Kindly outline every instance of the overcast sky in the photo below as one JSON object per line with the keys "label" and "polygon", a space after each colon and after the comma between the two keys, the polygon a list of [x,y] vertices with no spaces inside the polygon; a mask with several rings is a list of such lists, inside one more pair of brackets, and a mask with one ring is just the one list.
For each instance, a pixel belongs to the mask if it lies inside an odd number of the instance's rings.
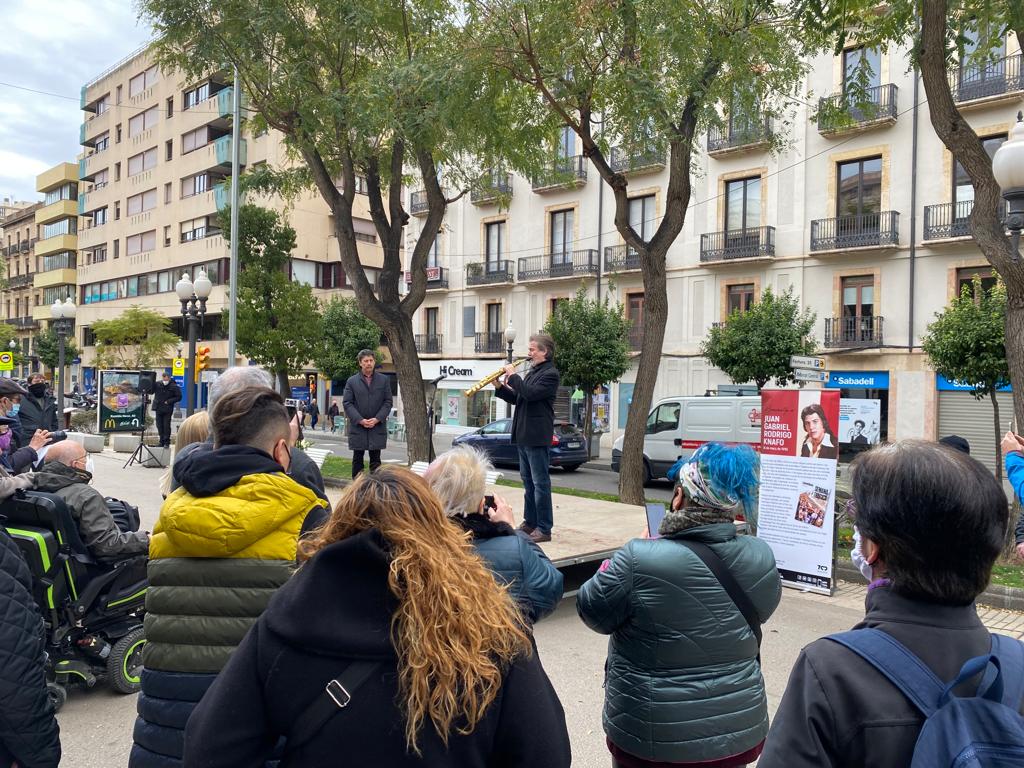
{"label": "overcast sky", "polygon": [[[0,198],[36,201],[35,178],[38,173],[63,161],[75,162],[81,148],[78,142],[83,113],[79,110],[81,86],[147,42],[151,36],[149,29],[138,24],[132,2],[124,0],[3,0],[0,4],[0,22],[4,43],[0,47]],[[9,87],[17,86],[60,96],[45,95]]]}

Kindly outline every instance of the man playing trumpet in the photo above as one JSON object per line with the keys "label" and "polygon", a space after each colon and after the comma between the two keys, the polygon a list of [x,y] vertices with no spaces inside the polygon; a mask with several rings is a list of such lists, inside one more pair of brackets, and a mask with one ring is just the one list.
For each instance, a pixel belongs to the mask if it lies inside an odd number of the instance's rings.
{"label": "man playing trumpet", "polygon": [[550,541],[553,524],[549,455],[554,431],[554,403],[560,382],[560,376],[552,361],[555,349],[552,337],[545,333],[538,333],[529,338],[527,355],[533,366],[522,376],[516,373],[514,364],[505,366],[503,376],[495,381],[496,396],[515,406],[511,431],[511,441],[518,449],[519,466],[525,492],[524,521],[520,527],[535,543]]}

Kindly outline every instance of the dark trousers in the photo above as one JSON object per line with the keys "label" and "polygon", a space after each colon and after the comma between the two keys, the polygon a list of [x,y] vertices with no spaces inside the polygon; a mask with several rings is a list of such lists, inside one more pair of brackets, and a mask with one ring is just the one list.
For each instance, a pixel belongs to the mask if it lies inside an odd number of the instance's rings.
{"label": "dark trousers", "polygon": [[[364,450],[353,450],[352,467],[352,477],[353,479],[364,470]],[[381,450],[369,450],[370,473],[374,471],[380,466],[381,462],[380,458]]]}
{"label": "dark trousers", "polygon": [[549,472],[550,450],[548,446],[531,447],[518,445],[519,468],[524,487],[524,521],[528,526],[538,529],[545,534],[550,534],[553,524],[553,517],[550,476]]}
{"label": "dark trousers", "polygon": [[169,446],[171,435],[171,424],[172,412],[168,411],[167,413],[155,413],[156,424],[159,436],[160,446]]}

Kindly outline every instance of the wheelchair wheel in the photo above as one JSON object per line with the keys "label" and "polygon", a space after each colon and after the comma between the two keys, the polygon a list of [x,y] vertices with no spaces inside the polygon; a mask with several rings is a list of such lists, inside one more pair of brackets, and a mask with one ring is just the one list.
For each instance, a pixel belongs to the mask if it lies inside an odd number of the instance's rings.
{"label": "wheelchair wheel", "polygon": [[127,633],[115,643],[107,660],[107,675],[109,683],[115,691],[126,694],[137,693],[141,687],[142,651],[146,642],[141,625]]}
{"label": "wheelchair wheel", "polygon": [[47,682],[47,695],[53,707],[54,714],[58,712],[66,702],[68,696],[67,691],[64,687],[55,682]]}

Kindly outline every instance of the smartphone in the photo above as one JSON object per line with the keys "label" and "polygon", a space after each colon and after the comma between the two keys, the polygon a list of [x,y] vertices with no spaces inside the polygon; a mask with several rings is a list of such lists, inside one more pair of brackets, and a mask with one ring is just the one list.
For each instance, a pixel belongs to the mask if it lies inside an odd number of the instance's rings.
{"label": "smartphone", "polygon": [[296,415],[298,409],[299,399],[285,398],[284,404],[289,416],[289,420],[293,419]]}
{"label": "smartphone", "polygon": [[485,510],[489,508],[497,510],[495,499],[493,495],[485,495],[484,500],[484,508]]}
{"label": "smartphone", "polygon": [[650,538],[660,538],[658,530],[663,519],[666,513],[666,505],[657,503],[649,503],[645,504],[648,529],[648,534]]}

